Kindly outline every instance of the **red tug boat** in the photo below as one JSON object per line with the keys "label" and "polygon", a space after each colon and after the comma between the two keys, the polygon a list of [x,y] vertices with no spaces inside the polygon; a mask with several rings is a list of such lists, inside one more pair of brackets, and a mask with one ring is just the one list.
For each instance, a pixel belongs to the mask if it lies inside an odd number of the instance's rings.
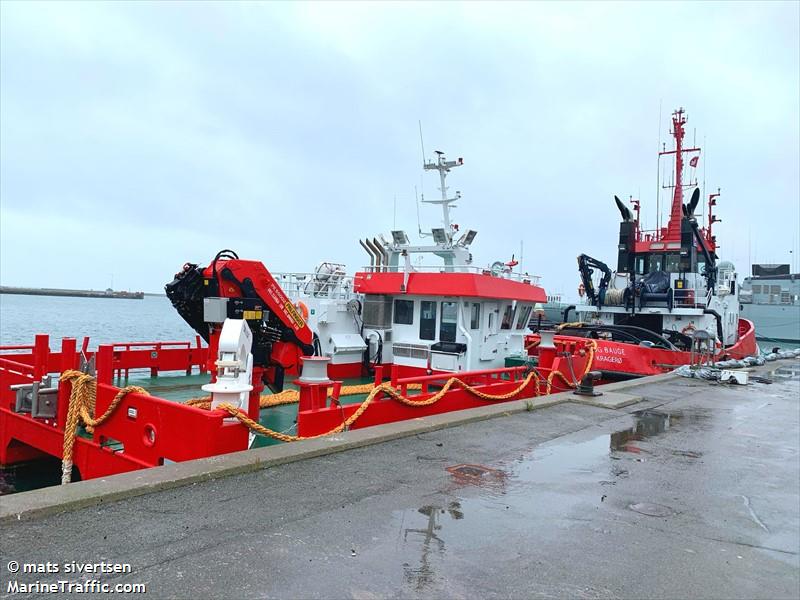
{"label": "red tug boat", "polygon": [[[222,250],[206,267],[187,262],[164,289],[180,316],[199,334],[194,342],[143,342],[101,345],[91,352],[87,337],[79,348],[76,338],[63,338],[58,349],[51,349],[48,335],[37,335],[34,345],[0,347],[0,468],[48,456],[62,459],[62,484],[76,476],[86,479],[248,449],[255,433],[286,443],[355,429],[573,389],[592,368],[597,342],[589,339],[565,340],[539,346],[536,361],[525,361],[525,337],[535,305],[547,299],[535,277],[513,271],[517,261],[481,267],[474,264],[470,247],[477,231],[460,232],[449,215],[460,193],[448,198],[445,177],[464,160],[448,161],[440,151],[435,161],[425,162],[424,169],[438,173],[442,199],[426,201],[441,206],[444,225],[419,235],[432,238],[433,244],[411,244],[404,231],[392,231],[391,242],[380,236],[362,243],[372,264],[348,278],[342,265],[325,261],[312,273],[273,274],[260,262],[241,259],[231,250]],[[141,387],[126,385],[129,371],[147,369],[153,377],[165,371],[210,373],[210,381],[201,387],[207,395],[182,402],[156,396]],[[270,412],[282,404],[297,403],[295,434],[266,427]],[[410,257],[441,259],[442,265],[423,265]],[[342,386],[344,378],[359,378],[358,385]]]}
{"label": "red tug boat", "polygon": [[[668,226],[644,231],[640,225],[640,200],[632,200],[633,211],[615,196],[615,201],[621,215],[616,272],[612,271],[605,263],[583,254],[577,257],[586,304],[575,307],[579,320],[570,322],[567,311],[554,339],[561,342],[594,339],[598,345],[593,369],[600,372],[601,379],[609,381],[663,373],[683,365],[727,359],[742,359],[759,353],[753,323],[739,316],[739,284],[733,263],[717,260],[718,244],[711,227],[719,219],[712,213],[720,192],[708,195],[708,218],[706,227],[699,226],[695,212],[701,198],[694,173],[701,151],[699,147],[684,148],[686,114],[682,107],[672,114],[674,149],[661,151],[658,156],[674,156],[674,180],[670,187],[674,188]],[[551,335],[543,332],[528,336],[527,347],[531,356],[536,356],[543,336],[549,340]],[[684,183],[685,155],[689,155],[690,182]],[[695,188],[688,203],[684,203],[684,188]]]}

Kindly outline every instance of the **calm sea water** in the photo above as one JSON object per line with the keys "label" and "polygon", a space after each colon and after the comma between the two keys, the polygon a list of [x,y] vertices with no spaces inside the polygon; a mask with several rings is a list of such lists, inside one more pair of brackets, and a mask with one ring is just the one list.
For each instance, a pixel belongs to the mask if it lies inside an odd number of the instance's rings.
{"label": "calm sea water", "polygon": [[32,344],[36,333],[46,333],[51,335],[51,349],[59,349],[61,337],[76,337],[79,345],[84,336],[90,336],[90,348],[102,343],[145,341],[193,341],[196,334],[182,319],[165,296],[147,296],[142,300],[11,295],[0,294],[0,345]]}

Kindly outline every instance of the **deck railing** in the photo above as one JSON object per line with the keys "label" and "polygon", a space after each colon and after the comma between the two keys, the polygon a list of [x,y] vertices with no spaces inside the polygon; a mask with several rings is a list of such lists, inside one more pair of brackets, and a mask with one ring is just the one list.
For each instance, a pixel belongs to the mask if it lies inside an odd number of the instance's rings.
{"label": "deck railing", "polygon": [[[496,272],[487,267],[480,267],[472,265],[454,265],[450,266],[442,265],[417,265],[412,267],[410,273],[465,273],[487,275],[538,286],[541,276],[508,271]],[[404,272],[404,268],[400,266],[398,267],[369,265],[362,267],[360,271],[368,273]]]}
{"label": "deck railing", "polygon": [[279,272],[272,275],[286,294],[291,297],[299,297],[308,296],[335,299],[349,299],[354,297],[353,286],[353,277],[337,273],[329,274],[322,276],[317,273],[293,272]]}

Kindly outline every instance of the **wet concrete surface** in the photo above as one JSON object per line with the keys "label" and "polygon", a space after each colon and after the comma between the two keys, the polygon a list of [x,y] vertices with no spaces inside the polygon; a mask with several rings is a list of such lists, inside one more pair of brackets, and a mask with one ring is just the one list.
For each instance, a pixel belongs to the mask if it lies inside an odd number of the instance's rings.
{"label": "wet concrete surface", "polygon": [[[147,583],[150,597],[376,598],[380,597],[517,598],[797,598],[800,594],[800,454],[800,363],[783,363],[758,372],[774,382],[737,387],[680,379],[634,388],[646,401],[615,411],[573,403],[481,422],[55,516],[0,526],[0,581],[7,582],[6,563],[82,560],[128,562],[134,572],[103,581]],[[20,575],[18,581],[56,581],[53,575]]]}

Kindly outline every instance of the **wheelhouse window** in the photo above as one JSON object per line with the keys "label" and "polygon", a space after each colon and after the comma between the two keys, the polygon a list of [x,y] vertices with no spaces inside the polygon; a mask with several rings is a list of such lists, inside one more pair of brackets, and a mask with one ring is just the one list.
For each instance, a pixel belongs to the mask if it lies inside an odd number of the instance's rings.
{"label": "wheelhouse window", "polygon": [[755,294],[761,294],[762,290],[762,288],[760,284],[756,284],[752,285],[752,292]]}
{"label": "wheelhouse window", "polygon": [[501,323],[501,329],[510,329],[513,322],[516,310],[510,304],[506,305],[505,309]]}
{"label": "wheelhouse window", "polygon": [[480,329],[480,303],[472,303],[470,311],[470,329]]}
{"label": "wheelhouse window", "polygon": [[656,271],[662,271],[664,263],[662,255],[658,254],[653,254],[649,256],[648,263],[648,274]]}
{"label": "wheelhouse window", "polygon": [[439,340],[446,342],[455,342],[456,338],[457,317],[458,313],[457,302],[441,302],[441,316]]}
{"label": "wheelhouse window", "polygon": [[665,271],[672,273],[676,273],[680,272],[680,254],[667,254],[666,257],[666,266]]}
{"label": "wheelhouse window", "polygon": [[410,325],[413,324],[413,318],[414,302],[411,300],[395,299],[394,304],[394,318],[393,323],[398,324],[406,324]]}
{"label": "wheelhouse window", "polygon": [[436,336],[436,317],[437,303],[433,301],[421,301],[420,306],[420,338],[426,340],[435,340]]}
{"label": "wheelhouse window", "polygon": [[516,330],[521,330],[525,328],[528,324],[530,319],[530,315],[532,310],[532,306],[525,306],[520,309],[520,314],[516,326]]}

